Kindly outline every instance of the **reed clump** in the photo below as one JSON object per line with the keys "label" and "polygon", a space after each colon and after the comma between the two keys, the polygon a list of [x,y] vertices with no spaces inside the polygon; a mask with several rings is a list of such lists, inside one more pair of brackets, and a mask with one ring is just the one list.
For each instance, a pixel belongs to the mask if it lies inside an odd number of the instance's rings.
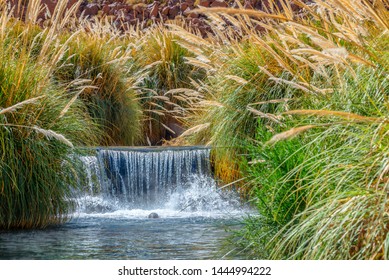
{"label": "reed clump", "polygon": [[[265,36],[244,16],[238,14],[235,18],[225,13],[221,15],[213,14],[214,8],[200,11],[210,11],[214,35],[206,40],[179,28],[174,32],[181,37],[182,44],[196,55],[187,62],[201,68],[207,73],[207,77],[202,81],[195,84],[197,92],[202,96],[202,100],[194,105],[187,115],[188,122],[197,129],[190,133],[184,133],[183,138],[192,143],[218,147],[213,153],[216,175],[226,183],[232,182],[242,177],[240,165],[241,154],[246,154],[245,146],[248,138],[255,138],[258,122],[262,120],[264,124],[276,124],[280,122],[279,118],[274,115],[278,108],[286,106],[284,101],[302,94],[269,77],[268,73],[282,77],[286,75],[282,66],[276,59],[285,59],[284,65],[290,62],[287,57],[282,58],[273,55],[272,47],[264,48],[265,42],[261,37]],[[236,25],[225,27],[225,18]],[[269,41],[275,35],[268,33]],[[222,11],[231,11],[231,9],[222,9]]]}
{"label": "reed clump", "polygon": [[[198,129],[189,141],[211,143],[217,147],[227,147],[231,161],[238,165],[238,176],[245,179],[244,187],[251,195],[251,200],[259,212],[259,217],[246,220],[246,225],[234,241],[249,256],[255,258],[298,259],[388,259],[388,205],[385,192],[388,186],[387,162],[388,148],[388,87],[388,55],[387,51],[389,14],[386,1],[316,1],[310,6],[301,1],[293,1],[302,8],[296,14],[287,1],[279,1],[282,7],[267,12],[238,9],[203,9],[199,11],[211,15],[216,42],[226,43],[207,55],[208,82],[197,89],[209,93],[203,103],[205,110],[193,113],[192,117]],[[231,29],[222,24],[221,16],[233,25]],[[182,39],[188,41],[189,35],[182,34]],[[224,149],[214,151],[221,156]],[[260,27],[258,33],[252,25]]]}
{"label": "reed clump", "polygon": [[143,116],[143,143],[149,145],[158,145],[163,144],[165,140],[170,140],[180,134],[185,127],[184,120],[188,110],[196,103],[202,99],[193,89],[191,81],[204,78],[205,72],[187,63],[186,59],[193,56],[189,51],[178,43],[178,39],[166,26],[158,25],[145,32],[137,41],[137,47],[133,57],[134,63],[134,88],[136,91],[142,108]]}
{"label": "reed clump", "polygon": [[[98,124],[104,132],[103,136],[100,140],[100,145],[134,145],[139,142],[141,127],[140,117],[141,113],[137,98],[132,88],[132,80],[128,75],[131,67],[130,56],[131,48],[125,47],[126,41],[113,37],[99,36],[82,32],[73,36],[68,43],[68,47],[64,54],[60,65],[54,72],[54,78],[58,84],[64,85],[71,92],[78,88],[83,88],[79,93],[78,98],[86,104],[89,114]],[[69,35],[61,40],[69,40]]]}
{"label": "reed clump", "polygon": [[[84,113],[85,108],[83,104],[76,100],[72,100],[65,94],[64,90],[54,85],[50,79],[49,65],[54,62],[46,61],[47,65],[36,63],[43,60],[42,53],[38,50],[42,49],[40,39],[46,36],[44,29],[33,38],[29,32],[35,33],[36,29],[27,24],[23,26],[10,19],[7,14],[3,13],[0,16],[2,23],[0,45],[0,163],[0,228],[4,229],[15,228],[30,228],[43,227],[65,221],[75,205],[70,201],[72,189],[78,188],[77,171],[77,161],[74,156],[76,146],[94,144],[98,131],[91,118]],[[52,49],[51,58],[59,55]],[[24,32],[19,32],[22,26]]]}

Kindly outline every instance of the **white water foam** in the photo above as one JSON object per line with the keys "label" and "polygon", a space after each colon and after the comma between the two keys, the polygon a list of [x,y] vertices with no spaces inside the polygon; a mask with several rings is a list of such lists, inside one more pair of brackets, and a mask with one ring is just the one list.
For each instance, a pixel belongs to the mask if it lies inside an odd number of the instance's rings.
{"label": "white water foam", "polygon": [[240,216],[247,212],[246,208],[242,206],[238,195],[234,192],[230,190],[223,190],[217,186],[215,182],[212,178],[201,176],[192,176],[189,182],[177,187],[171,194],[168,199],[156,205],[140,208],[133,208],[129,205],[114,199],[105,197],[102,195],[98,196],[86,195],[78,199],[79,207],[76,216],[81,217],[96,217],[115,218],[120,219],[125,218],[140,219],[147,218],[150,213],[154,212],[158,214],[160,218],[178,218],[197,217],[220,218],[224,217],[229,218],[233,216]]}
{"label": "white water foam", "polygon": [[78,199],[78,209],[74,216],[83,217],[98,217],[122,219],[124,218],[143,219],[153,212],[157,213],[160,218],[215,217],[219,218],[224,217],[241,216],[248,211],[241,205],[239,197],[236,192],[220,189],[211,175],[209,160],[209,149],[192,150],[180,150],[180,151],[144,152],[120,150],[99,150],[96,156],[88,156],[80,158],[84,162],[86,178],[85,189]]}

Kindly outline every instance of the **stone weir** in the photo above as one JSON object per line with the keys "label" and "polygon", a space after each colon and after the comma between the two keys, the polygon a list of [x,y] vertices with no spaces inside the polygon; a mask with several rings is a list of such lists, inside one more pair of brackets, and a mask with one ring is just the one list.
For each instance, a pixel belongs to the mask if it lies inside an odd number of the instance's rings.
{"label": "stone weir", "polygon": [[132,207],[149,206],[166,200],[172,192],[184,185],[194,176],[211,177],[211,168],[209,159],[210,153],[210,147],[157,147],[151,148],[147,147],[97,147],[94,154],[81,157],[85,170],[87,191],[92,195],[100,194],[106,199],[115,199],[116,203],[125,204]]}

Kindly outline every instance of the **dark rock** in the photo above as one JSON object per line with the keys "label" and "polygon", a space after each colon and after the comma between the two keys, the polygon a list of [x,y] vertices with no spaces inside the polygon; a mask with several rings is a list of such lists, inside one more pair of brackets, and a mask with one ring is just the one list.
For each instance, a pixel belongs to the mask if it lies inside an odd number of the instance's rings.
{"label": "dark rock", "polygon": [[173,19],[179,14],[180,10],[179,6],[175,6],[171,8],[170,7],[169,13],[169,15],[168,13],[170,19]]}
{"label": "dark rock", "polygon": [[170,7],[164,7],[162,10],[161,14],[162,12],[162,16],[163,15],[167,16],[169,13]]}
{"label": "dark rock", "polygon": [[156,1],[152,7],[151,6],[150,13],[150,17],[157,17],[159,13],[159,5]]}
{"label": "dark rock", "polygon": [[159,215],[157,213],[153,212],[149,214],[148,217],[148,218],[155,219],[155,218],[159,218]]}
{"label": "dark rock", "polygon": [[46,8],[51,15],[52,15],[54,11],[57,4],[57,1],[43,0],[41,1],[42,3]]}
{"label": "dark rock", "polygon": [[199,5],[205,7],[210,7],[211,3],[211,1],[209,0],[200,0]]}
{"label": "dark rock", "polygon": [[120,8],[119,3],[113,3],[108,5],[110,9],[109,14],[110,15],[114,15],[118,12]]}
{"label": "dark rock", "polygon": [[263,10],[263,2],[261,1],[255,1],[254,6],[253,4],[254,9],[259,10]]}
{"label": "dark rock", "polygon": [[209,6],[214,7],[220,7],[224,8],[228,7],[228,4],[222,0],[217,0],[215,1]]}
{"label": "dark rock", "polygon": [[184,2],[184,3],[181,4],[180,7],[181,12],[183,12],[188,8],[188,4]]}
{"label": "dark rock", "polygon": [[199,17],[199,14],[194,12],[192,12],[188,14],[189,19],[190,18],[194,18],[192,19],[197,18]]}
{"label": "dark rock", "polygon": [[[41,4],[43,5],[44,9],[45,10],[41,12],[38,17],[39,18],[44,20],[50,18],[48,17],[52,16],[59,1],[57,0],[41,0]],[[70,9],[72,6],[78,2],[78,0],[67,0],[67,2],[66,9]],[[12,4],[13,2],[18,3],[20,2],[18,0],[15,0],[10,3]],[[24,1],[25,4],[28,4],[28,1]],[[24,8],[27,9],[27,5],[25,5]],[[23,7],[23,0],[21,4]]]}
{"label": "dark rock", "polygon": [[192,10],[195,6],[195,0],[186,0],[185,2]]}
{"label": "dark rock", "polygon": [[258,32],[261,33],[266,31],[267,30],[263,27],[259,25],[255,25],[254,29]]}
{"label": "dark rock", "polygon": [[129,4],[125,4],[127,5],[124,5],[123,9],[125,9],[129,14],[133,9],[133,5]]}
{"label": "dark rock", "polygon": [[102,7],[102,11],[104,15],[109,15],[110,11],[110,8],[108,4],[106,4]]}
{"label": "dark rock", "polygon": [[87,4],[84,10],[84,16],[88,16],[90,17],[95,16],[97,15],[99,11],[99,7],[98,4]]}
{"label": "dark rock", "polygon": [[[135,2],[127,0],[83,0],[75,14],[79,17],[82,13],[87,17],[91,18],[95,16],[109,16],[109,20],[117,27],[121,30],[125,30],[136,24],[139,28],[148,27],[158,22],[164,23],[170,19],[174,19],[181,20],[199,31],[204,37],[213,32],[205,20],[205,15],[193,13],[193,11],[197,6],[206,7],[217,7],[221,8],[234,7],[238,7],[236,2],[231,0],[184,0],[146,1],[134,1],[138,4],[128,4]],[[38,16],[39,22],[44,23],[53,13],[58,3],[65,2],[68,9],[80,0],[40,0],[45,8]],[[263,10],[268,10],[273,7],[283,10],[280,0],[246,0],[241,2],[246,9]],[[11,7],[15,8],[15,16],[19,17],[24,20],[27,8],[25,4],[30,1],[24,0],[7,0]],[[298,0],[290,0],[289,2],[293,12],[297,15],[302,15],[303,9],[297,4]],[[264,27],[258,26],[254,26],[255,30],[262,32]],[[304,4],[312,3],[315,1],[301,0]],[[229,27],[232,23],[225,19],[225,25]],[[21,8],[17,7],[21,4]]]}

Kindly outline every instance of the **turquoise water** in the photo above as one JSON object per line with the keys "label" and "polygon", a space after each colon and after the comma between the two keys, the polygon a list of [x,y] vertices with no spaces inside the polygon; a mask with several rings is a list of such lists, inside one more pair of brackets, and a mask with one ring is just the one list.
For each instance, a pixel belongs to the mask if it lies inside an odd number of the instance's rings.
{"label": "turquoise water", "polygon": [[225,226],[233,224],[236,220],[200,217],[171,218],[149,219],[145,218],[103,217],[86,216],[77,218],[61,226],[53,227],[42,230],[35,230],[4,232],[0,232],[0,259],[26,259],[30,260],[43,259],[47,260],[52,259],[58,260],[63,259],[142,259],[146,260],[157,259],[219,259],[223,257],[220,246],[223,240],[228,234],[225,230]]}
{"label": "turquoise water", "polygon": [[[162,203],[136,208],[110,197],[85,195],[78,198],[79,208],[70,221],[62,225],[39,230],[7,231],[0,232],[0,259],[58,259],[140,259],[144,260],[159,259],[222,259],[224,254],[222,248],[223,243],[230,233],[225,230],[238,226],[242,218],[249,212],[246,208],[241,206],[236,194],[229,192],[224,192],[217,188],[213,181],[198,177],[192,181],[184,188],[179,188],[171,193],[168,199]],[[159,219],[149,219],[148,215],[152,212],[158,213]]]}
{"label": "turquoise water", "polygon": [[[236,227],[250,210],[243,206],[237,194],[220,188],[212,178],[209,161],[209,149],[200,148],[182,149],[135,149],[115,148],[113,149],[98,149],[96,154],[83,157],[84,166],[86,177],[83,190],[74,194],[78,207],[71,220],[65,224],[40,230],[6,231],[0,232],[0,259],[168,259],[221,259],[224,255],[221,245],[229,234],[226,230],[232,226]],[[149,219],[148,215],[152,212],[158,213],[159,219]]]}

